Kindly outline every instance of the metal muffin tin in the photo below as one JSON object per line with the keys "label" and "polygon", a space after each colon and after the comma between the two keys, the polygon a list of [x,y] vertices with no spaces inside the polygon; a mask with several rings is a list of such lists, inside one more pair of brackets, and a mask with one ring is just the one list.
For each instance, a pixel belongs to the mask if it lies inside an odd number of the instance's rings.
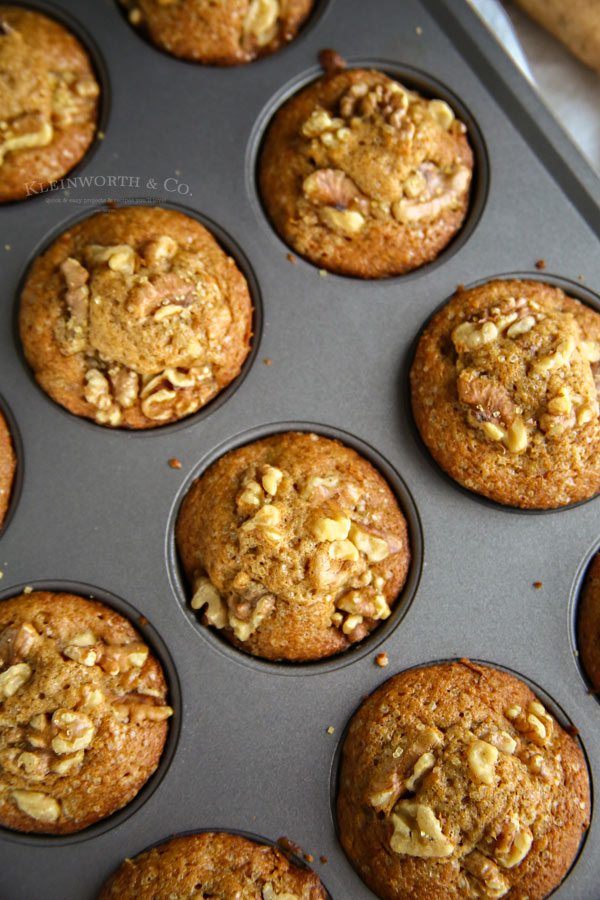
{"label": "metal muffin tin", "polygon": [[[164,663],[176,712],[163,763],[136,800],[118,814],[72,837],[49,837],[0,832],[0,897],[4,900],[91,900],[120,861],[176,833],[205,829],[239,830],[271,839],[286,835],[315,857],[315,866],[334,900],[372,899],[337,843],[331,803],[339,746],[346,722],[365,696],[398,670],[444,658],[469,656],[511,669],[538,687],[560,719],[578,727],[594,783],[600,779],[600,706],[580,673],[574,642],[575,606],[585,568],[600,542],[600,498],[550,514],[527,515],[478,499],[442,474],[418,440],[407,400],[407,375],[416,336],[431,314],[457,287],[512,272],[559,282],[572,294],[600,309],[600,183],[465,2],[457,0],[377,0],[324,0],[296,41],[273,56],[241,68],[217,69],[183,63],[156,50],[129,26],[113,0],[30,3],[66,22],[92,50],[104,88],[103,138],[71,176],[84,180],[0,209],[2,277],[0,316],[0,389],[20,460],[12,511],[0,539],[1,599],[17,594],[26,585],[68,589],[98,597],[141,623],[142,631]],[[201,627],[185,603],[185,588],[173,545],[173,526],[184,491],[205,466],[228,448],[290,426],[336,435],[362,450],[387,476],[405,508],[413,543],[413,565],[397,612],[369,640],[334,660],[303,666],[267,664],[238,652]],[[218,227],[217,234],[248,275],[257,311],[253,355],[234,388],[195,417],[148,433],[111,431],[65,413],[37,387],[22,357],[15,327],[17,296],[22,277],[36,253],[71,222],[107,201],[178,205]],[[327,275],[301,260],[293,265],[261,208],[254,171],[263,130],[280,102],[318,74],[317,52],[333,46],[353,65],[376,66],[427,92],[448,98],[468,123],[478,167],[472,210],[464,230],[435,263],[404,277],[368,282]],[[563,900],[597,900],[600,895],[600,828],[595,816],[578,861],[555,895]],[[390,656],[387,670],[374,665],[376,647]],[[168,467],[172,457],[182,460],[181,471]],[[537,259],[546,259],[546,271],[535,270]]]}

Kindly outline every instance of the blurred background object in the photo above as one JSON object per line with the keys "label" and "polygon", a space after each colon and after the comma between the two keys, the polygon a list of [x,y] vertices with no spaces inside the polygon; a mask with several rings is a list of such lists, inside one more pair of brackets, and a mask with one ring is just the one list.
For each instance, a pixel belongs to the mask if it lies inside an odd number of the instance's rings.
{"label": "blurred background object", "polygon": [[600,74],[600,0],[516,0],[517,4],[531,17],[565,44],[570,51],[588,66]]}
{"label": "blurred background object", "polygon": [[[600,71],[600,0],[503,0],[470,0],[490,29],[530,80],[548,106],[595,169],[600,175],[600,76],[573,55],[566,47],[566,43],[589,63]],[[525,8],[543,20],[546,27],[559,34],[565,45],[525,13]]]}

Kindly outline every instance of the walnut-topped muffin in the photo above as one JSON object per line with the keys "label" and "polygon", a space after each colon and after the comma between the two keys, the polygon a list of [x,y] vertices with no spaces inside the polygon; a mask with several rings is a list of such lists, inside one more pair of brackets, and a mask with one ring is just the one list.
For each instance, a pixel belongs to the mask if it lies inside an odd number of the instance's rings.
{"label": "walnut-topped muffin", "polygon": [[600,491],[600,429],[598,396],[600,389],[600,314],[557,288],[537,281],[496,280],[468,290],[460,289],[451,301],[430,320],[419,341],[411,373],[413,412],[424,442],[443,469],[465,487],[500,503],[523,508],[554,508],[589,498]]}
{"label": "walnut-topped muffin", "polygon": [[276,847],[257,843],[237,835],[219,832],[183,836],[172,839],[132,859],[127,859],[102,889],[99,900],[155,900],[159,898],[185,898],[198,897],[249,900],[325,900],[327,895],[315,873],[292,862]]}
{"label": "walnut-topped muffin", "polygon": [[211,0],[119,0],[127,10],[130,23],[143,31],[157,47],[177,57],[195,62],[214,65],[235,65],[248,62],[274,52],[293,39],[311,12],[316,0],[219,0],[218,4]]}
{"label": "walnut-topped muffin", "polygon": [[463,125],[445,101],[422,97],[381,72],[353,69],[328,74],[293,96],[278,112],[268,129],[259,163],[260,189],[265,208],[279,234],[292,248],[318,266],[342,274],[371,278],[402,274],[433,260],[459,230],[467,211],[474,158]]}
{"label": "walnut-topped muffin", "polygon": [[173,710],[166,704],[167,689],[161,666],[130,622],[101,603],[70,594],[35,591],[0,603],[0,700],[2,711],[0,726],[0,825],[19,831],[64,834],[79,831],[130,803],[158,765],[167,735],[167,721]]}
{"label": "walnut-topped muffin", "polygon": [[193,589],[192,608],[203,612],[204,623],[217,629],[236,647],[256,656],[274,660],[305,661],[327,657],[347,649],[388,618],[407,575],[410,558],[406,521],[388,484],[366,459],[340,442],[308,433],[280,433],[232,451],[215,462],[193,485],[183,503],[176,527],[177,545],[188,580]]}
{"label": "walnut-topped muffin", "polygon": [[578,616],[578,646],[581,663],[590,681],[594,691],[600,693],[600,551],[594,557],[587,572],[579,607]]}
{"label": "walnut-topped muffin", "polygon": [[39,384],[52,398],[73,413],[112,427],[149,428],[175,421],[199,410],[237,376],[249,351],[253,309],[246,279],[201,223],[179,212],[160,208],[130,207],[92,215],[65,232],[33,263],[21,296],[20,331],[25,354]]}
{"label": "walnut-topped muffin", "polygon": [[16,466],[16,459],[8,427],[4,417],[0,411],[0,529],[2,528],[10,502],[12,488]]}
{"label": "walnut-topped muffin", "polygon": [[463,900],[504,897],[513,900],[543,900],[560,884],[575,858],[590,819],[590,789],[588,773],[581,749],[544,707],[527,685],[512,675],[466,660],[410,670],[390,679],[366,701],[352,719],[343,748],[337,811],[341,844],[364,881],[382,900]]}
{"label": "walnut-topped muffin", "polygon": [[18,6],[0,4],[0,202],[16,200],[38,192],[66,174],[83,158],[96,133],[100,90],[89,56],[79,41],[59,23],[39,12]]}

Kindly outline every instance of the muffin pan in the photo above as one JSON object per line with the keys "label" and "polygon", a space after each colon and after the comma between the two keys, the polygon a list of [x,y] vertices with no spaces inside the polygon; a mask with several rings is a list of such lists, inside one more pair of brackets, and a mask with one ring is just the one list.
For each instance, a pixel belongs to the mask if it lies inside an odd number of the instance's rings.
{"label": "muffin pan", "polygon": [[[93,35],[100,73],[108,72],[112,89],[101,139],[64,187],[0,209],[3,274],[0,328],[0,389],[16,440],[19,468],[12,509],[0,541],[1,599],[17,594],[26,584],[50,587],[69,583],[151,624],[150,639],[166,667],[176,710],[168,758],[135,802],[97,827],[63,839],[2,832],[0,836],[0,896],[18,900],[92,900],[120,861],[174,834],[203,829],[240,830],[275,839],[284,834],[314,856],[314,865],[335,900],[372,898],[337,844],[329,799],[337,749],[346,723],[364,696],[397,671],[445,658],[468,656],[505,667],[542,688],[552,712],[578,728],[595,786],[600,778],[600,706],[580,675],[573,640],[573,619],[583,566],[600,543],[600,498],[550,514],[524,514],[479,500],[442,475],[416,437],[407,398],[407,373],[416,337],[428,317],[461,283],[471,284],[510,272],[565,282],[572,294],[600,309],[600,184],[466,3],[437,0],[380,0],[377,17],[366,16],[360,0],[328,0],[291,45],[268,59],[227,70],[191,65],[163,55],[133,33],[114,1],[30,3],[74,28],[79,36]],[[172,545],[172,527],[184,489],[211,459],[238,443],[282,429],[285,424],[340,436],[366,453],[389,476],[411,525],[414,563],[396,616],[361,646],[323,665],[289,666],[251,661],[204,632],[182,601],[182,588]],[[21,278],[36,251],[76,219],[109,201],[175,205],[209,222],[249,277],[258,316],[251,361],[228,395],[185,421],[145,434],[106,430],[61,411],[34,383],[21,354],[13,320]],[[317,53],[332,46],[353,65],[379,67],[429,92],[456,99],[477,152],[477,184],[466,228],[434,264],[397,279],[365,282],[320,272],[299,258],[294,264],[263,213],[255,186],[255,157],[268,119],[283,98],[317,75]],[[596,900],[600,875],[600,831],[595,815],[579,860],[554,896],[566,900]],[[386,670],[373,663],[381,650],[390,658]]]}

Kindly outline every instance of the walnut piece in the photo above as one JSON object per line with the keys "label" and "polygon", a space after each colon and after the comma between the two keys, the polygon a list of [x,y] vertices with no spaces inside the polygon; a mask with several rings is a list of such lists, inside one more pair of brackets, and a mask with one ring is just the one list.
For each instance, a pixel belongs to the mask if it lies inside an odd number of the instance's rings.
{"label": "walnut piece", "polygon": [[413,741],[407,747],[399,746],[394,752],[377,770],[369,784],[367,802],[376,809],[383,811],[387,815],[391,812],[399,798],[409,791],[415,791],[423,778],[433,767],[435,760],[433,752],[443,741],[442,733],[434,728],[427,726],[421,730]]}
{"label": "walnut piece", "polygon": [[498,863],[504,868],[509,869],[513,868],[522,862],[529,852],[533,843],[533,836],[529,828],[520,829],[518,821],[508,823],[496,846],[494,856]]}
{"label": "walnut piece", "polygon": [[196,580],[196,588],[191,601],[191,607],[195,610],[201,610],[206,607],[205,614],[207,621],[215,627],[220,629],[226,627],[228,623],[226,606],[217,590],[208,577],[202,576]]}
{"label": "walnut piece", "polygon": [[41,822],[50,824],[55,822],[60,815],[61,810],[59,804],[55,799],[44,793],[21,790],[13,790],[10,795],[14,800],[18,808],[27,815]]}
{"label": "walnut piece", "polygon": [[513,724],[516,729],[523,734],[526,739],[539,746],[546,746],[552,742],[554,727],[554,721],[539,701],[531,701],[525,713],[519,706],[511,707],[505,711],[505,715]]}
{"label": "walnut piece", "polygon": [[271,882],[264,884],[262,891],[262,900],[301,900],[298,895],[287,892],[281,893],[275,892],[275,891]]}
{"label": "walnut piece", "polygon": [[410,800],[404,800],[397,803],[391,816],[394,831],[390,841],[391,848],[394,852],[420,858],[444,858],[453,854],[454,846],[443,833],[441,825],[434,812],[429,806]]}
{"label": "walnut piece", "polygon": [[279,0],[251,0],[243,24],[243,31],[244,35],[253,39],[260,48],[269,44],[277,35],[280,6]]}
{"label": "walnut piece", "polygon": [[103,263],[107,263],[110,270],[125,275],[131,275],[134,273],[136,264],[136,254],[134,248],[127,244],[121,245],[104,246],[98,245],[88,245],[85,250],[86,259],[93,265],[99,265]]}
{"label": "walnut piece", "polygon": [[272,496],[276,495],[280,484],[283,478],[283,472],[279,469],[275,467],[266,465],[262,473],[261,482],[262,486],[266,493]]}
{"label": "walnut piece", "polygon": [[86,714],[68,709],[57,709],[52,716],[52,724],[59,729],[59,733],[51,742],[52,750],[58,755],[72,754],[78,751],[88,749],[92,742],[95,732],[95,728],[93,722]]}
{"label": "walnut piece", "polygon": [[327,168],[317,170],[306,177],[303,183],[303,193],[315,204],[333,207],[339,210],[346,210],[356,201],[360,201],[364,207],[366,199],[352,179],[343,170]]}
{"label": "walnut piece", "polygon": [[45,121],[40,125],[39,130],[20,134],[9,134],[0,145],[0,167],[3,165],[6,155],[11,152],[20,150],[47,146],[52,142],[54,135],[54,130],[52,125],[49,121]]}
{"label": "walnut piece", "polygon": [[490,900],[497,900],[507,894],[510,889],[510,884],[500,871],[495,863],[479,851],[475,850],[464,858],[463,865],[464,869],[478,882],[476,886],[477,895]]}
{"label": "walnut piece", "polygon": [[459,203],[469,185],[471,174],[468,168],[459,164],[448,173],[438,172],[439,185],[433,196],[429,196],[426,190],[416,196],[410,196],[414,191],[414,182],[408,182],[408,196],[394,202],[391,207],[394,217],[400,222],[408,225],[436,219],[447,209],[454,207]]}
{"label": "walnut piece", "polygon": [[0,702],[14,695],[32,676],[32,667],[26,663],[17,663],[10,667],[0,674]]}
{"label": "walnut piece", "polygon": [[312,530],[313,536],[320,542],[329,542],[341,540],[345,540],[349,534],[351,526],[351,520],[343,514],[339,514],[334,518],[327,517],[319,518],[314,524]]}
{"label": "walnut piece", "polygon": [[495,784],[495,768],[499,754],[498,748],[487,742],[482,740],[475,740],[468,748],[467,756],[470,772],[475,781],[483,784],[490,785]]}

